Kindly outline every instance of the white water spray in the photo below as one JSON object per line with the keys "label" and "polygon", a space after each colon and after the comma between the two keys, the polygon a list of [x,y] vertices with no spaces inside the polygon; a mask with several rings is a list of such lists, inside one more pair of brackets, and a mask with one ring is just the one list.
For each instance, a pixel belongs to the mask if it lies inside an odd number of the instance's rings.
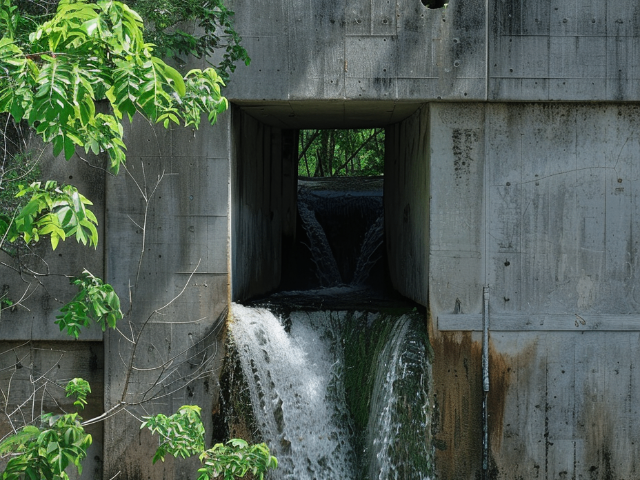
{"label": "white water spray", "polygon": [[[286,332],[279,319],[267,310],[233,304],[232,308],[233,318],[230,328],[248,385],[255,418],[263,438],[279,461],[279,466],[271,478],[294,480],[345,480],[361,478],[359,472],[363,472],[371,480],[403,479],[408,480],[427,480],[432,460],[428,390],[429,366],[425,344],[414,316],[386,317],[356,313],[351,321],[367,324],[377,321],[394,321],[393,326],[380,352],[373,358],[375,375],[369,406],[369,424],[365,433],[365,452],[359,452],[356,458],[353,422],[347,407],[343,374],[345,369],[344,348],[358,348],[358,345],[343,345],[343,335],[348,312],[292,312],[290,333]],[[367,383],[362,378],[362,389]]]}
{"label": "white water spray", "polygon": [[230,326],[249,388],[255,416],[262,435],[279,462],[276,478],[296,480],[329,480],[354,478],[354,456],[351,439],[351,428],[344,398],[344,388],[339,380],[343,365],[340,353],[333,347],[329,325],[325,324],[326,317],[322,311],[317,314],[301,314],[293,320],[290,335],[273,314],[263,309],[253,309],[234,304],[232,308],[234,320]]}

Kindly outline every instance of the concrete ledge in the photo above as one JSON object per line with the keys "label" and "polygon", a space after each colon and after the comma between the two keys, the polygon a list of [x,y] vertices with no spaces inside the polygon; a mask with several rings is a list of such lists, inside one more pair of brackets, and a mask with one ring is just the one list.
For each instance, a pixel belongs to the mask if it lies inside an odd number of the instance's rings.
{"label": "concrete ledge", "polygon": [[[547,314],[496,314],[490,316],[490,331],[497,331],[627,331],[640,331],[640,315],[636,314],[607,315]],[[439,331],[482,331],[482,314],[439,314],[437,318],[437,327]]]}

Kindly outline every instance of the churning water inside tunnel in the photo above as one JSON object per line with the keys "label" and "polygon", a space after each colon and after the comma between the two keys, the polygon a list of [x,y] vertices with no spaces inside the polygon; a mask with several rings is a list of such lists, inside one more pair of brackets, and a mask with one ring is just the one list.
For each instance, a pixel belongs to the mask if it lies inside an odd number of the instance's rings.
{"label": "churning water inside tunnel", "polygon": [[[384,241],[383,178],[300,179],[298,185],[297,241],[284,258],[281,291],[243,305],[233,304],[230,326],[232,352],[228,358],[226,379],[233,377],[234,385],[222,386],[233,393],[225,400],[230,433],[250,430],[253,441],[265,441],[279,461],[279,468],[269,476],[274,479],[425,479],[431,477],[432,466],[429,347],[423,314],[411,303],[395,295],[387,279]],[[250,412],[240,404],[251,403]]]}

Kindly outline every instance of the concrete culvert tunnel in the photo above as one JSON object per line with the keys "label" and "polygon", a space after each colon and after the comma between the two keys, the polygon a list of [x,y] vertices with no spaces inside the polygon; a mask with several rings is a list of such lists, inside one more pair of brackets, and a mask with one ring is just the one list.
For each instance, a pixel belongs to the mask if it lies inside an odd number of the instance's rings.
{"label": "concrete culvert tunnel", "polygon": [[[346,129],[385,128],[384,213],[386,248],[384,263],[386,280],[391,288],[426,307],[426,271],[419,271],[427,264],[428,212],[428,153],[422,130],[426,128],[419,104],[384,102],[302,102],[295,104],[290,103],[241,104],[234,106],[232,124],[233,151],[232,180],[232,299],[239,301],[266,294],[279,289],[292,287],[290,267],[300,259],[289,258],[300,232],[298,205],[298,138],[299,130],[333,128]],[[410,255],[416,262],[412,269],[397,263],[399,251]],[[342,272],[343,281],[350,282],[354,274]],[[353,223],[351,227],[356,233],[357,226]]]}
{"label": "concrete culvert tunnel", "polygon": [[[408,191],[426,183],[427,162],[421,142],[420,106],[379,103],[370,105],[336,104],[297,105],[294,116],[270,117],[268,105],[248,111],[238,106],[233,111],[232,221],[233,296],[232,313],[227,370],[242,364],[242,381],[223,385],[226,397],[220,404],[231,405],[238,390],[249,392],[254,414],[249,418],[221,411],[230,432],[241,429],[238,425],[255,424],[279,462],[280,478],[327,480],[335,478],[377,478],[378,473],[385,478],[393,471],[403,471],[402,478],[426,478],[433,469],[431,436],[430,361],[424,311],[397,293],[394,281],[427,281],[420,268],[426,264],[426,254],[409,277],[406,266],[390,267],[400,252],[415,252],[409,244],[414,241],[426,248],[424,240],[406,235],[427,231],[428,190]],[[384,174],[377,177],[298,177],[299,137],[303,128],[384,129]],[[343,167],[317,161],[316,168],[333,175]],[[423,182],[412,184],[404,177],[425,175]],[[416,171],[400,171],[413,163],[420,164]],[[317,131],[328,143],[330,131]],[[305,173],[312,173],[306,158]],[[252,115],[260,111],[264,122]],[[415,291],[427,290],[422,284]]]}

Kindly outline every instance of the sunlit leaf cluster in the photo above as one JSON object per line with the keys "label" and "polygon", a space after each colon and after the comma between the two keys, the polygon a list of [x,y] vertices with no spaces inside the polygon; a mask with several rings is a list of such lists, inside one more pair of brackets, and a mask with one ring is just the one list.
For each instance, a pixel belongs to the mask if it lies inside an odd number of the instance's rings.
{"label": "sunlit leaf cluster", "polygon": [[198,470],[199,475],[198,480],[210,480],[221,478],[228,480],[244,477],[249,471],[257,479],[262,480],[269,469],[276,469],[278,464],[276,457],[270,455],[270,450],[264,443],[252,445],[241,439],[232,439],[226,444],[216,444],[201,454],[200,458],[204,466]]}
{"label": "sunlit leaf cluster", "polygon": [[[95,154],[108,153],[110,171],[116,173],[126,157],[121,121],[124,115],[131,118],[137,111],[152,121],[198,126],[203,109],[217,112],[211,118],[215,122],[216,115],[227,108],[227,103],[220,93],[221,79],[213,69],[192,70],[185,77],[154,55],[153,45],[145,42],[143,22],[137,13],[121,2],[104,0],[93,3],[83,0],[61,0],[54,18],[37,27],[30,35],[27,42],[17,35],[21,12],[7,0],[1,0],[0,29],[5,34],[0,41],[0,112],[9,112],[16,121],[26,120],[46,142],[52,142],[55,156],[62,152],[68,160],[78,147]],[[105,100],[110,104],[110,109],[98,108],[96,103]]]}
{"label": "sunlit leaf cluster", "polygon": [[41,416],[41,427],[29,425],[22,428],[18,433],[7,438],[0,445],[0,454],[17,453],[8,462],[5,470],[2,475],[2,480],[20,480],[24,479],[35,480],[68,480],[69,476],[64,470],[71,465],[75,466],[80,474],[82,473],[82,461],[86,458],[88,448],[92,442],[92,436],[86,433],[80,422],[80,418],[77,413],[54,415],[49,413]]}
{"label": "sunlit leaf cluster", "polygon": [[96,277],[86,270],[79,277],[71,279],[71,283],[78,286],[79,292],[72,300],[61,308],[61,315],[57,315],[55,323],[59,325],[61,331],[66,330],[69,335],[78,338],[82,327],[87,328],[92,322],[97,323],[104,332],[107,327],[116,328],[117,322],[123,318],[120,306],[120,301],[112,286],[103,282],[100,278]]}
{"label": "sunlit leaf cluster", "polygon": [[20,186],[17,197],[30,196],[28,203],[19,211],[18,215],[12,218],[4,214],[0,214],[0,239],[6,237],[11,243],[21,236],[27,244],[32,241],[37,242],[43,236],[48,235],[53,249],[57,247],[59,241],[74,236],[79,243],[96,247],[98,240],[96,216],[85,206],[93,204],[69,184],[61,187],[54,181],[47,181],[44,186],[39,182],[35,182],[28,186]]}
{"label": "sunlit leaf cluster", "polygon": [[264,443],[252,445],[241,439],[232,439],[226,444],[216,444],[211,449],[205,450],[204,437],[205,430],[200,415],[200,406],[186,405],[180,408],[177,413],[170,416],[159,414],[145,418],[141,428],[148,428],[151,432],[159,434],[159,445],[153,459],[154,464],[157,460],[164,461],[165,455],[170,454],[176,457],[186,458],[198,454],[203,466],[198,471],[199,475],[198,480],[210,480],[221,478],[228,480],[244,477],[247,472],[251,472],[256,479],[263,479],[268,469],[275,469],[277,465],[277,459],[270,455],[270,450]]}
{"label": "sunlit leaf cluster", "polygon": [[177,413],[170,416],[159,414],[144,418],[141,429],[148,428],[151,432],[159,435],[159,446],[153,458],[153,463],[159,460],[164,461],[165,455],[170,454],[176,457],[186,458],[201,453],[204,449],[204,427],[200,415],[201,407],[186,404],[180,408]]}
{"label": "sunlit leaf cluster", "polygon": [[91,391],[89,383],[85,380],[81,378],[75,378],[68,382],[65,388],[66,397],[75,396],[76,400],[74,401],[74,405],[80,409],[84,409],[87,404],[86,398]]}

